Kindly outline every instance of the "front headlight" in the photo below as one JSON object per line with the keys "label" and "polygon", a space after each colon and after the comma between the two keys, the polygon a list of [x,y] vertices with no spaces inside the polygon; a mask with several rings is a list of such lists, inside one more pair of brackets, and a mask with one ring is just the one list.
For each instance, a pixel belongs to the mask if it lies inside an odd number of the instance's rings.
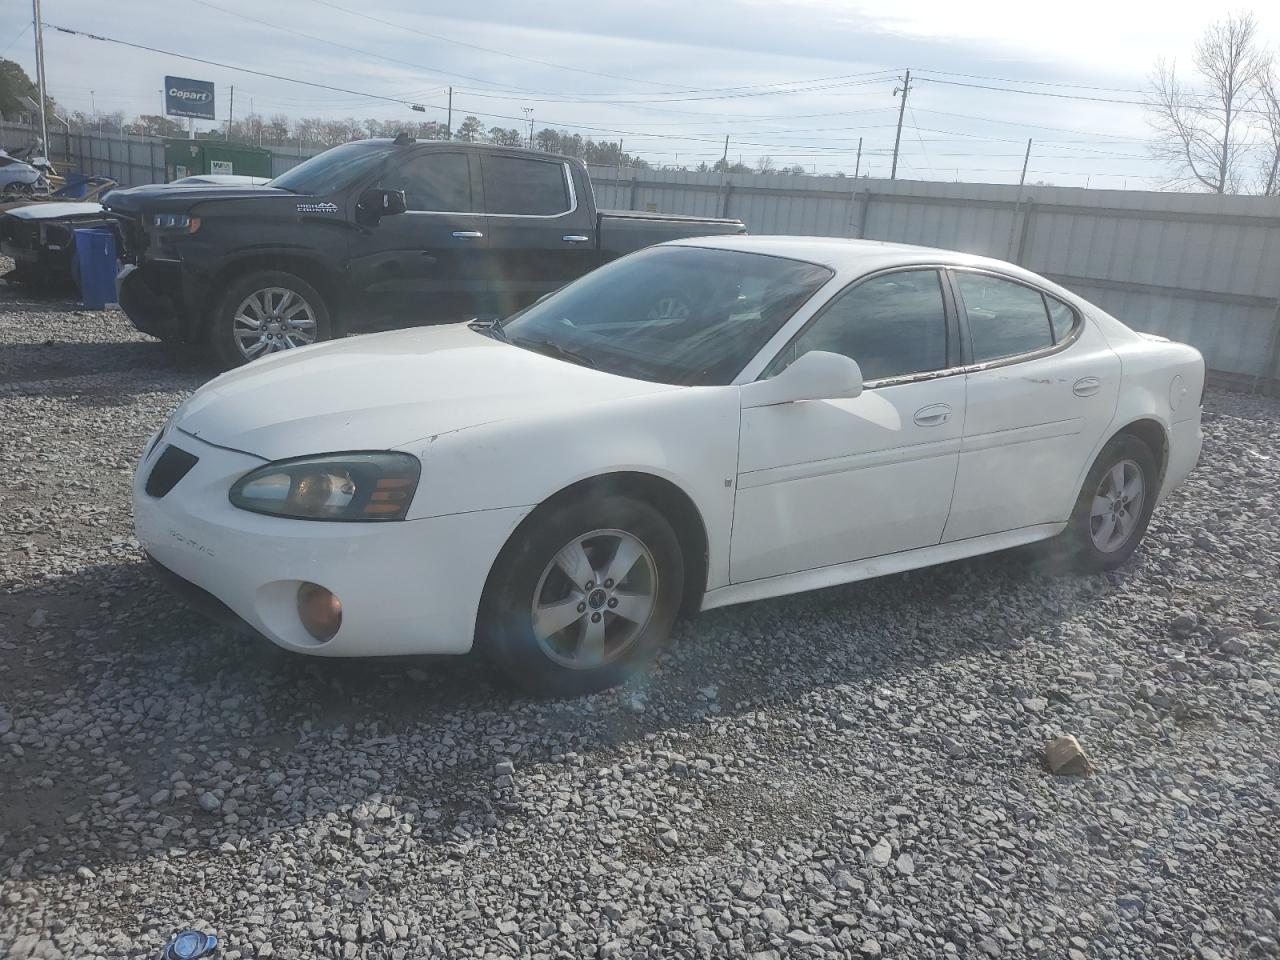
{"label": "front headlight", "polygon": [[229,498],[233,506],[253,512],[300,519],[344,521],[380,521],[404,519],[419,480],[420,463],[414,456],[405,453],[376,452],[322,455],[275,462],[254,470],[239,479],[230,489]]}
{"label": "front headlight", "polygon": [[202,219],[184,214],[166,213],[168,214],[156,214],[151,217],[151,225],[154,229],[172,232],[180,232],[192,234],[199,230]]}

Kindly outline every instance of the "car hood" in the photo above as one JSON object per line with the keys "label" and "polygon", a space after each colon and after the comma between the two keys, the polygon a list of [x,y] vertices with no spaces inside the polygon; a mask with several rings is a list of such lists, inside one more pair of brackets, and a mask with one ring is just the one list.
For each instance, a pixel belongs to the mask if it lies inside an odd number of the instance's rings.
{"label": "car hood", "polygon": [[95,202],[41,202],[8,210],[7,214],[15,218],[25,220],[37,220],[88,217],[103,214],[103,206]]}
{"label": "car hood", "polygon": [[222,375],[198,390],[175,415],[174,426],[207,442],[273,460],[327,452],[391,449],[430,437],[504,419],[555,413],[627,397],[683,389],[604,373],[497,341],[459,323],[349,338],[268,357]]}

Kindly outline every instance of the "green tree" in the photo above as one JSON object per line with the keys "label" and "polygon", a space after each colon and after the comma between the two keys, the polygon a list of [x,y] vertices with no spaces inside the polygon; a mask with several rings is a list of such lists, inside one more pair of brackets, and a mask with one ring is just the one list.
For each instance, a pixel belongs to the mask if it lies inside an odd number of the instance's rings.
{"label": "green tree", "polygon": [[[38,91],[36,86],[18,63],[0,58],[0,114],[7,119],[12,119],[30,112],[29,108],[23,104],[21,98],[25,96],[38,101]],[[57,108],[52,98],[46,97],[46,110],[52,112]]]}
{"label": "green tree", "polygon": [[483,142],[485,135],[484,127],[476,116],[466,116],[456,132],[456,139],[466,142]]}
{"label": "green tree", "polygon": [[497,145],[518,147],[524,145],[524,138],[518,129],[493,126],[488,132],[488,138],[490,142]]}

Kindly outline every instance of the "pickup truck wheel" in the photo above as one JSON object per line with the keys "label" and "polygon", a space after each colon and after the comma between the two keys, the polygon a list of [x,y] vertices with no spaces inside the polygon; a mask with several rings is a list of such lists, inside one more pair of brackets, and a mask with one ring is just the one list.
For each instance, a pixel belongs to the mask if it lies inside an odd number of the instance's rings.
{"label": "pickup truck wheel", "polygon": [[226,367],[239,366],[259,357],[329,339],[332,330],[329,312],[320,293],[302,278],[283,271],[261,271],[244,276],[231,284],[213,312],[209,329],[211,345],[218,359]]}

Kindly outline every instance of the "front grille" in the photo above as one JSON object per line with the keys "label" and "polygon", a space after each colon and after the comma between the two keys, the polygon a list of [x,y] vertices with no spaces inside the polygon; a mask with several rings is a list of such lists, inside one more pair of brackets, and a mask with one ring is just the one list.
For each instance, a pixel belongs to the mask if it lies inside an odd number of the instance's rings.
{"label": "front grille", "polygon": [[147,244],[145,231],[139,218],[129,216],[113,210],[111,214],[115,218],[118,252],[122,260],[126,262],[137,262],[145,251]]}
{"label": "front grille", "polygon": [[171,491],[176,485],[198,462],[198,457],[172,445],[167,445],[156,461],[145,484],[145,492],[152,497],[161,498]]}

